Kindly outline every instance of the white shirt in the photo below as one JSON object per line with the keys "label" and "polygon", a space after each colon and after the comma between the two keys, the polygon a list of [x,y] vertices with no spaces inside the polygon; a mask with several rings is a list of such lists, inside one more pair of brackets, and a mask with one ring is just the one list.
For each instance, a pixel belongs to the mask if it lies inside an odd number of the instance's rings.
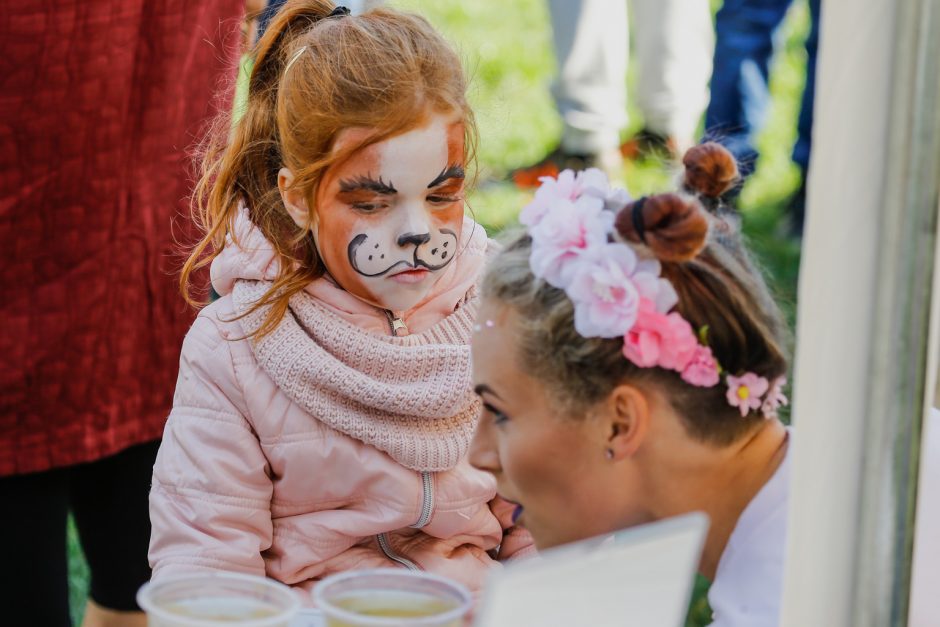
{"label": "white shirt", "polygon": [[707,596],[713,612],[711,627],[777,627],[779,620],[786,549],[787,509],[789,482],[788,452],[775,473],[746,507],[736,524],[718,564],[715,578]]}

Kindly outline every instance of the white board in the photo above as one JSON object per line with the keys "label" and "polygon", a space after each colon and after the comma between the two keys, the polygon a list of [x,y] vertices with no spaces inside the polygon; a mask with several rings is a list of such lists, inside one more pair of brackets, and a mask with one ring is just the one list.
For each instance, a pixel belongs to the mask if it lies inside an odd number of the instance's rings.
{"label": "white board", "polygon": [[694,578],[708,525],[705,514],[694,513],[618,532],[612,536],[592,539],[543,552],[539,557],[520,561],[492,574],[488,579],[481,608],[475,624],[481,627],[517,627],[521,625],[538,625],[542,627],[598,627],[632,625],[647,627],[682,627],[686,615]]}

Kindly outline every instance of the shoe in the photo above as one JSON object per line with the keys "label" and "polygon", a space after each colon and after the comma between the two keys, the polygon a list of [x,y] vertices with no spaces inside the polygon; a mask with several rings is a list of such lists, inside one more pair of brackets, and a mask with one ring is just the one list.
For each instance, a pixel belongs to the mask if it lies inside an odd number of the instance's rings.
{"label": "shoe", "polygon": [[620,152],[623,157],[633,161],[651,157],[666,158],[670,160],[677,160],[681,157],[679,145],[675,138],[659,134],[644,127],[620,146]]}
{"label": "shoe", "polygon": [[803,235],[805,218],[806,196],[806,185],[804,180],[797,191],[787,204],[786,209],[788,216],[788,233],[790,237],[797,240],[801,240]]}
{"label": "shoe", "polygon": [[537,163],[516,169],[509,173],[510,180],[520,189],[531,189],[539,187],[541,177],[556,177],[563,169],[570,169],[578,171],[590,168],[598,168],[605,172],[612,183],[617,183],[623,180],[623,159],[617,148],[597,154],[575,154],[564,152],[560,145]]}
{"label": "shoe", "polygon": [[801,242],[804,228],[806,195],[806,188],[804,182],[787,201],[783,208],[783,214],[774,230],[777,238]]}

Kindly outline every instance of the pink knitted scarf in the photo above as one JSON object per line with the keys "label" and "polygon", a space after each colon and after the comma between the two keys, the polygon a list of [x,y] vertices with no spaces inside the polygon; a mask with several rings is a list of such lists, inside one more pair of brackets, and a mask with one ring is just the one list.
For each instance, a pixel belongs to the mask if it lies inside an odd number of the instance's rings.
{"label": "pink knitted scarf", "polygon": [[[288,311],[273,332],[250,343],[258,363],[284,393],[315,418],[338,431],[383,451],[407,468],[424,471],[443,471],[455,466],[468,449],[479,411],[479,402],[471,390],[470,337],[478,300],[471,298],[454,313],[422,333],[400,337],[376,335],[363,330],[336,316],[305,291],[292,296]],[[271,282],[240,280],[235,284],[232,296],[237,314],[243,314],[271,287]],[[248,334],[261,327],[267,308],[261,308],[239,319]]]}

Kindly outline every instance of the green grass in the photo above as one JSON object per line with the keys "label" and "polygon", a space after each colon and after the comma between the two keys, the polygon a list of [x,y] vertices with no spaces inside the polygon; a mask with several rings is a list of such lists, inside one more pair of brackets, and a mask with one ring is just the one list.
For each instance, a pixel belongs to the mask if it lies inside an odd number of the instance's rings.
{"label": "green grass", "polygon": [[[450,0],[394,0],[389,4],[425,14],[457,47],[471,76],[470,95],[477,117],[481,138],[479,161],[481,186],[470,195],[469,204],[477,219],[493,234],[513,223],[529,196],[498,180],[511,168],[538,160],[557,143],[562,127],[547,89],[555,70],[548,13],[544,0],[517,0],[513,2]],[[784,206],[800,182],[798,170],[788,159],[796,134],[796,122],[805,74],[805,53],[802,48],[809,21],[805,0],[797,0],[780,34],[781,47],[774,64],[771,90],[773,98],[768,124],[758,142],[761,153],[755,173],[742,192],[739,204],[746,234],[791,322],[794,316],[799,255],[798,245],[777,236]],[[667,189],[672,176],[667,166],[652,159],[625,166],[625,179],[634,196]],[[75,624],[80,624],[88,583],[88,573],[72,524],[69,529],[71,599]],[[709,582],[698,578],[687,623],[688,627],[706,626],[711,617],[705,596]],[[641,115],[631,106],[627,137],[642,126]]]}
{"label": "green grass", "polygon": [[70,516],[68,521],[67,532],[67,547],[69,555],[68,571],[69,575],[69,596],[72,624],[77,626],[81,624],[89,587],[89,570],[82,551],[74,522]]}

